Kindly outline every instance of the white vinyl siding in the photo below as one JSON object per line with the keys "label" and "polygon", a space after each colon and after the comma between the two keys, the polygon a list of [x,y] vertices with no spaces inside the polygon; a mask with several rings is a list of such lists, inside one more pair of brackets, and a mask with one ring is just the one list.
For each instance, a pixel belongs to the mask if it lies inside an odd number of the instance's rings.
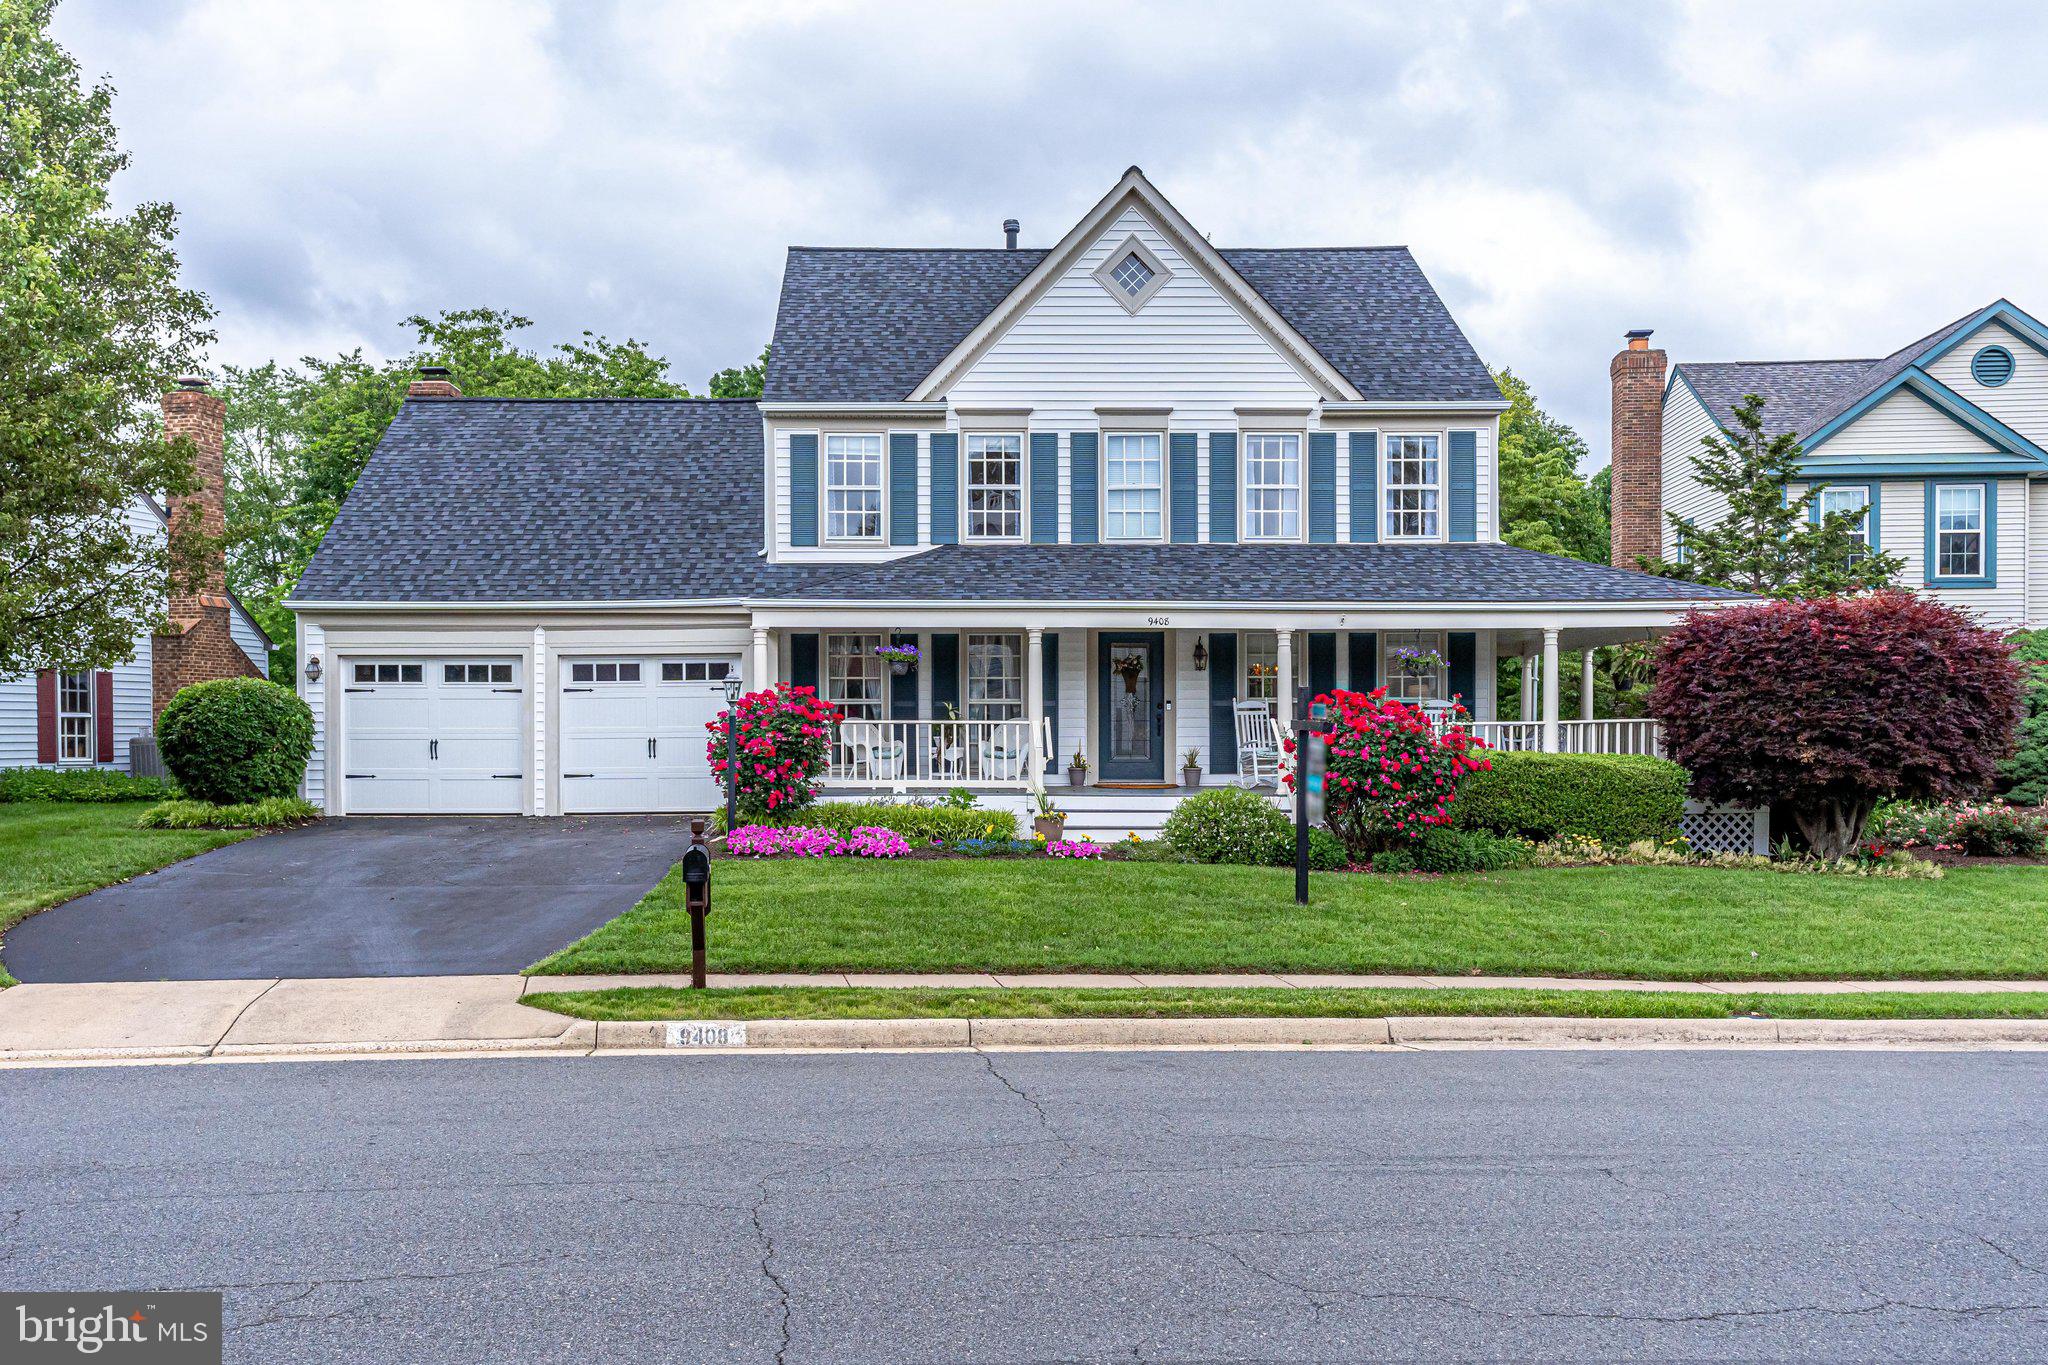
{"label": "white vinyl siding", "polygon": [[2026,569],[2026,593],[2024,614],[2027,624],[2037,628],[2048,626],[2048,481],[2036,480],[2027,483],[2028,499]]}
{"label": "white vinyl siding", "polygon": [[241,611],[231,608],[229,618],[231,638],[260,673],[265,677],[269,677],[269,644],[263,635]]}
{"label": "white vinyl siding", "polygon": [[1832,437],[1808,451],[1816,458],[1835,460],[1857,455],[1894,454],[1910,455],[1992,453],[1996,447],[1910,390],[1898,389]]}
{"label": "white vinyl siding", "polygon": [[[1992,323],[1963,340],[1929,368],[1929,374],[1968,401],[1981,408],[2037,444],[2048,448],[2048,357],[2002,324]],[[2013,375],[2006,383],[1993,387],[1978,383],[1970,373],[1971,358],[1986,345],[2000,345],[2014,357]]]}
{"label": "white vinyl siding", "polygon": [[[1683,382],[1674,382],[1668,389],[1663,422],[1663,510],[1705,528],[1717,524],[1725,514],[1725,507],[1718,498],[1698,483],[1693,471],[1693,459],[1701,452],[1703,440],[1717,431],[1714,420],[1689,387]],[[1663,554],[1667,559],[1674,556],[1676,549],[1673,530],[1667,519],[1661,527]]]}

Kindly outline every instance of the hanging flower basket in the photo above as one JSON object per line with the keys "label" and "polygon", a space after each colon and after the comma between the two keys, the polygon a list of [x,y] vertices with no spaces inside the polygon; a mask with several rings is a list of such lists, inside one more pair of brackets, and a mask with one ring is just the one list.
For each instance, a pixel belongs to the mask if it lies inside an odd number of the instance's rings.
{"label": "hanging flower basket", "polygon": [[914,644],[888,644],[874,647],[873,654],[888,664],[893,676],[907,676],[914,668],[922,656]]}

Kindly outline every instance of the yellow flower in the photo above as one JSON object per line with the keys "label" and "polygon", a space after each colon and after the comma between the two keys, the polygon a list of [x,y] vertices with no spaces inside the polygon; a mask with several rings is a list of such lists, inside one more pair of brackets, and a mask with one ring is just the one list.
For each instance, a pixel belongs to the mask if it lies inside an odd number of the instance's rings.
{"label": "yellow flower", "polygon": [[992,821],[985,825],[985,835],[992,835],[995,827]]}
{"label": "yellow flower", "polygon": [[1084,834],[1079,836],[1079,841],[1083,843],[1092,843],[1092,837]]}
{"label": "yellow flower", "polygon": [[1045,842],[1046,836],[1041,832],[1036,832],[1034,836],[1037,842],[1041,843]]}
{"label": "yellow flower", "polygon": [[1128,842],[1135,844],[1142,842],[1140,836],[1136,831],[1131,831],[1128,836]]}

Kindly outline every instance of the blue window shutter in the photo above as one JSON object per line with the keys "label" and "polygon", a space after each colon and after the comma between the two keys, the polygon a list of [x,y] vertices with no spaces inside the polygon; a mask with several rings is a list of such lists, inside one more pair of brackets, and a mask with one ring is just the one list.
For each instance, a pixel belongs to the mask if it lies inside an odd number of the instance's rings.
{"label": "blue window shutter", "polygon": [[957,433],[941,432],[930,436],[931,535],[933,544],[959,544],[958,521],[958,438]]}
{"label": "blue window shutter", "polygon": [[946,717],[945,707],[948,703],[958,708],[960,701],[960,635],[950,634],[932,634],[929,661],[932,672],[932,695],[933,717],[942,719]]}
{"label": "blue window shutter", "polygon": [[1476,478],[1476,433],[1469,430],[1449,432],[1449,472],[1448,495],[1449,539],[1454,542],[1474,542],[1477,538]]}
{"label": "blue window shutter", "polygon": [[1030,541],[1034,544],[1054,544],[1058,542],[1058,434],[1038,431],[1030,435]]}
{"label": "blue window shutter", "polygon": [[1336,437],[1334,432],[1314,432],[1309,435],[1308,490],[1308,538],[1311,543],[1327,544],[1336,543],[1335,485],[1336,479]]}
{"label": "blue window shutter", "polygon": [[1210,771],[1216,773],[1236,773],[1238,768],[1233,707],[1238,676],[1238,635],[1230,632],[1213,632],[1208,635],[1210,719]]}
{"label": "blue window shutter", "polygon": [[1062,765],[1063,757],[1060,753],[1061,735],[1059,719],[1059,637],[1057,632],[1046,632],[1043,637],[1042,687],[1044,711],[1052,736],[1052,751],[1045,755],[1045,773],[1056,773]]}
{"label": "blue window shutter", "polygon": [[1377,634],[1373,632],[1351,632],[1348,637],[1348,690],[1367,694],[1379,686],[1377,675]]}
{"label": "blue window shutter", "polygon": [[1210,541],[1216,543],[1235,543],[1238,538],[1237,488],[1238,482],[1237,457],[1237,434],[1233,432],[1214,432],[1209,435],[1210,487]]}
{"label": "blue window shutter", "polygon": [[1197,454],[1197,436],[1190,432],[1179,432],[1170,435],[1170,469],[1169,474],[1170,540],[1175,543],[1196,543],[1201,539],[1198,521]]}
{"label": "blue window shutter", "polygon": [[1336,691],[1337,632],[1309,632],[1307,640],[1308,683],[1312,696]]}
{"label": "blue window shutter", "polygon": [[891,433],[889,440],[890,520],[890,544],[900,546],[910,546],[918,544],[917,473],[918,438],[916,433]]}
{"label": "blue window shutter", "polygon": [[[791,684],[796,687],[818,688],[820,684],[820,636],[816,634],[797,634],[788,637]],[[769,685],[764,679],[760,687]]]}
{"label": "blue window shutter", "polygon": [[1379,514],[1377,477],[1379,458],[1379,440],[1376,432],[1354,432],[1349,434],[1350,539],[1354,543],[1375,543],[1378,539]]}
{"label": "blue window shutter", "polygon": [[790,528],[792,546],[816,546],[818,542],[819,493],[818,436],[811,433],[797,433],[790,436]]}
{"label": "blue window shutter", "polygon": [[1476,634],[1472,632],[1450,632],[1448,638],[1448,681],[1451,692],[1458,697],[1469,713],[1474,709],[1476,698]]}
{"label": "blue window shutter", "polygon": [[[918,718],[918,679],[915,671],[900,677],[894,675],[893,670],[887,678],[890,700],[889,714],[892,719],[906,720]],[[891,633],[888,638],[891,644],[904,644],[916,646],[918,636],[914,633]]]}
{"label": "blue window shutter", "polygon": [[1099,542],[1099,478],[1098,433],[1077,431],[1070,434],[1071,538],[1075,544],[1092,544]]}

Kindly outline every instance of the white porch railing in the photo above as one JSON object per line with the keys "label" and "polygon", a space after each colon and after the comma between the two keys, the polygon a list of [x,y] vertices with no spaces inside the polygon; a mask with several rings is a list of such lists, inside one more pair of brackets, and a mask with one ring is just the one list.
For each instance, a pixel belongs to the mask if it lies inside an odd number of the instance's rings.
{"label": "white porch railing", "polygon": [[[1662,755],[1661,728],[1654,718],[1559,721],[1557,751],[1570,753]],[[1540,721],[1511,721],[1467,722],[1463,727],[1476,738],[1484,741],[1493,749],[1507,751],[1542,751],[1544,726]]]}
{"label": "white porch railing", "polygon": [[830,784],[944,787],[963,786],[1028,787],[1038,746],[1033,744],[1029,720],[973,721],[920,719],[912,720],[846,720],[841,723],[825,779]]}

